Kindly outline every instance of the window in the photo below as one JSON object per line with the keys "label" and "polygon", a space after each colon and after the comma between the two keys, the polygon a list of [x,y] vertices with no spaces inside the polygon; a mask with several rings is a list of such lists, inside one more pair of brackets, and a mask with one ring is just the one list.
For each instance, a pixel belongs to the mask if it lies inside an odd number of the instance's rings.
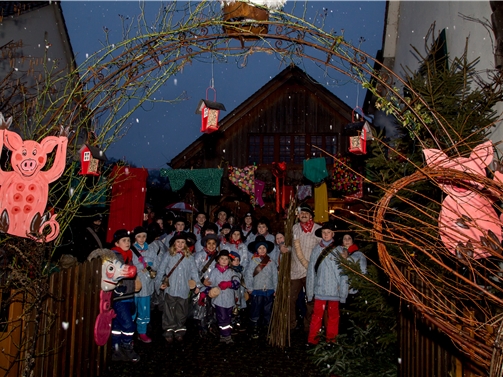
{"label": "window", "polygon": [[298,164],[302,164],[305,159],[322,156],[326,158],[328,164],[333,164],[335,160],[312,146],[316,146],[329,153],[335,155],[337,151],[337,144],[338,136],[334,134],[329,135],[313,135],[309,136],[303,135],[249,135],[249,154],[248,163],[267,164],[274,162],[283,162]]}
{"label": "window", "polygon": [[306,158],[306,152],[305,154],[306,147],[305,136],[301,136],[299,135],[294,137],[294,152],[293,163],[296,164],[301,164]]}
{"label": "window", "polygon": [[270,164],[275,161],[275,156],[274,139],[274,135],[269,135],[271,136],[263,136],[262,157],[262,161],[260,161],[264,164]]}
{"label": "window", "polygon": [[249,164],[258,163],[260,163],[260,136],[256,135],[250,135],[249,138],[249,156],[248,160]]}

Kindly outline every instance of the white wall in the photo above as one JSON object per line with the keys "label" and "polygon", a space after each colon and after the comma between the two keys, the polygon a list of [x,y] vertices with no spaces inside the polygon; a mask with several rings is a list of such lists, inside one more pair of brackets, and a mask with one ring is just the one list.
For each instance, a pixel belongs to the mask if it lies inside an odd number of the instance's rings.
{"label": "white wall", "polygon": [[[0,24],[0,46],[4,46],[12,41],[13,45],[0,49],[0,82],[10,72],[14,71],[13,79],[20,78],[29,87],[34,84],[36,80],[43,82],[47,70],[63,71],[67,73],[73,66],[73,55],[59,4],[53,3],[46,6],[23,13],[2,17]],[[7,116],[12,114],[3,114]]]}
{"label": "white wall", "polygon": [[[464,51],[466,41],[468,37],[468,62],[480,57],[480,63],[476,66],[477,70],[495,69],[494,52],[494,34],[478,22],[464,20],[462,15],[487,22],[490,26],[491,12],[489,1],[460,1],[456,2],[448,1],[390,1],[388,9],[387,28],[385,32],[385,42],[384,55],[393,65],[393,71],[403,77],[405,66],[415,71],[418,67],[418,59],[414,56],[412,46],[416,47],[425,57],[425,37],[431,25],[435,22],[436,38],[442,29],[446,28],[447,48],[450,57],[460,56]],[[493,141],[503,140],[503,127],[495,127],[492,137]],[[497,109],[499,114],[503,114],[503,106],[499,105]],[[426,47],[431,44],[431,39],[426,43]]]}

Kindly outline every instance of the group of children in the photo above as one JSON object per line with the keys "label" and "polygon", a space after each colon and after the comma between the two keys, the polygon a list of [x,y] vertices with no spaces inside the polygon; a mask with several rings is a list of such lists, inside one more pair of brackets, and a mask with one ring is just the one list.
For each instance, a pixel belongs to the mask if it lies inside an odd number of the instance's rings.
{"label": "group of children", "polygon": [[[131,235],[127,230],[122,229],[115,232],[113,250],[125,263],[135,265],[137,269],[136,285],[126,279],[114,290],[113,306],[117,315],[112,323],[113,360],[138,361],[139,357],[133,349],[133,337],[136,330],[140,341],[149,343],[153,340],[147,335],[147,326],[150,321],[151,297],[162,310],[162,322],[163,336],[167,342],[182,341],[186,332],[186,320],[190,316],[197,320],[200,336],[204,337],[218,326],[220,341],[228,344],[233,343],[232,332],[247,327],[243,320],[247,318],[252,340],[260,337],[260,328],[266,328],[270,320],[278,278],[278,272],[281,255],[280,247],[284,242],[284,234],[278,233],[275,237],[269,233],[269,225],[266,219],[259,220],[253,234],[251,214],[246,214],[241,225],[228,223],[227,211],[217,211],[217,221],[213,223],[207,222],[207,216],[201,213],[197,215],[193,233],[186,231],[186,221],[181,218],[173,220],[175,229],[169,234],[163,234],[147,245],[147,230],[143,227],[136,227]],[[307,281],[307,299],[315,299],[315,309],[308,341],[315,344],[320,330],[326,301],[328,305],[327,339],[334,338],[334,326],[338,326],[338,302],[344,302],[349,288],[346,276],[341,273],[338,254],[346,259],[349,255],[348,246],[336,246],[334,239],[335,230],[332,224],[326,223],[319,229],[320,244],[315,247],[310,260]],[[360,252],[352,250],[353,255],[361,254],[361,261],[366,258]]]}

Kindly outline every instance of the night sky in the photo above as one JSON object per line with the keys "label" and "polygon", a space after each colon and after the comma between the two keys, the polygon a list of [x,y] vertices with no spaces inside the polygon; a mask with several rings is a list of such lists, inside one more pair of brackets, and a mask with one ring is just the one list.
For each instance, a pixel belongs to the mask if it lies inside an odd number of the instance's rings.
{"label": "night sky", "polygon": [[[168,162],[201,135],[200,130],[200,116],[195,114],[195,109],[200,99],[205,98],[206,90],[210,85],[213,71],[214,86],[217,91],[217,101],[225,105],[227,112],[221,112],[221,119],[284,69],[285,65],[271,55],[255,53],[248,60],[246,66],[234,61],[219,64],[201,63],[196,62],[183,68],[183,72],[171,77],[158,94],[160,98],[171,99],[183,94],[187,100],[174,104],[149,104],[134,114],[129,121],[130,128],[127,135],[112,146],[107,152],[107,156],[126,160],[137,166],[155,169],[165,167]],[[307,6],[307,20],[319,27],[322,21],[313,17],[318,12],[326,13],[325,30],[333,30],[338,35],[344,34],[344,39],[359,47],[373,57],[382,46],[382,37],[384,21],[385,1],[358,2],[320,1],[296,2],[287,1],[284,10],[289,13],[294,8],[296,15]],[[100,2],[62,1],[62,7],[73,50],[79,65],[101,47],[104,40],[104,28],[108,29],[109,36],[113,41],[121,37],[121,16],[134,17],[140,15],[140,3],[135,1]],[[304,61],[302,69],[352,107],[361,106],[366,92],[345,76],[335,77],[334,72],[330,73],[335,79],[326,76],[322,70],[309,61]],[[144,4],[146,17],[152,17],[157,13],[162,3],[154,1],[148,1]]]}

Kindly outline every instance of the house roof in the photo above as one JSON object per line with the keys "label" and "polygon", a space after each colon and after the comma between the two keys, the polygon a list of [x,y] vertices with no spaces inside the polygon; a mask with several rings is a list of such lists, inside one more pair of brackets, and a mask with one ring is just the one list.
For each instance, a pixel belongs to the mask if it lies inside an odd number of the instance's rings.
{"label": "house roof", "polygon": [[107,161],[108,159],[105,154],[100,148],[88,145],[89,144],[84,144],[80,151],[86,147],[87,147],[91,153],[92,157],[99,160],[103,161]]}
{"label": "house roof", "polygon": [[[290,78],[294,77],[299,80],[303,87],[312,92],[319,98],[330,104],[330,106],[341,114],[351,114],[352,108],[346,104],[331,92],[298,67],[294,65],[290,65],[282,71],[234,109],[227,114],[223,119],[219,121],[219,132],[224,132],[233,126],[240,127],[240,119],[254,107],[259,105],[263,101],[274,91],[287,83]],[[170,166],[176,166],[183,161],[191,158],[202,149],[205,138],[210,135],[203,134],[171,160]]]}
{"label": "house roof", "polygon": [[19,15],[51,4],[49,1],[0,1],[0,17],[6,17],[10,16]]}

